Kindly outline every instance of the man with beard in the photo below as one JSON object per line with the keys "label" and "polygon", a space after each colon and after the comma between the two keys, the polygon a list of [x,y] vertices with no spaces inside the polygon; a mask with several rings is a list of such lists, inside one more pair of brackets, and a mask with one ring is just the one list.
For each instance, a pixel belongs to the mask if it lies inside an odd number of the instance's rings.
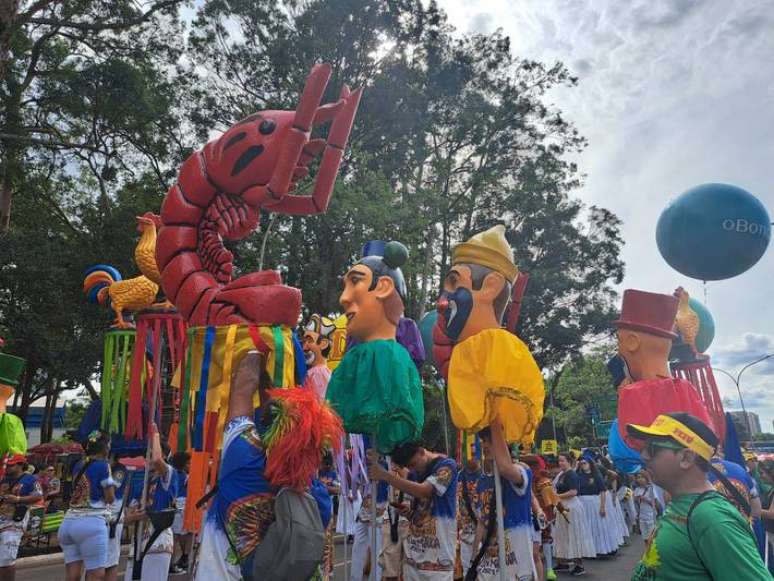
{"label": "man with beard", "polygon": [[[515,442],[530,446],[543,413],[544,388],[542,374],[527,347],[519,338],[501,326],[514,284],[519,276],[512,249],[506,239],[504,226],[497,225],[454,247],[452,254],[452,265],[444,280],[443,293],[438,304],[439,317],[434,332],[434,354],[441,371],[448,379],[448,396],[452,419],[458,429],[476,432],[493,425],[492,444],[495,449],[507,448],[507,444]],[[495,463],[494,486],[497,512],[490,511],[490,522],[497,522],[497,536],[498,556],[489,564],[502,580],[506,578],[506,539],[503,520],[503,498],[501,478],[518,477],[510,472],[500,474]],[[485,542],[470,568],[475,570],[486,549]]]}
{"label": "man with beard", "polygon": [[330,336],[335,330],[335,324],[326,317],[322,317],[317,314],[313,314],[305,328],[303,336],[303,349],[307,366],[307,375],[303,386],[314,391],[320,401],[325,401],[328,384],[331,376],[331,371],[327,364],[327,357],[331,348]]}
{"label": "man with beard", "polygon": [[518,442],[531,445],[536,427],[542,418],[544,393],[542,374],[525,344],[515,335],[502,328],[501,323],[510,300],[513,285],[519,275],[511,247],[506,239],[504,226],[498,225],[456,246],[452,253],[452,265],[444,280],[444,291],[438,304],[439,318],[433,333],[435,359],[444,374],[448,376],[448,394],[453,422],[457,428],[476,432],[490,425],[497,419],[501,421],[507,443]]}

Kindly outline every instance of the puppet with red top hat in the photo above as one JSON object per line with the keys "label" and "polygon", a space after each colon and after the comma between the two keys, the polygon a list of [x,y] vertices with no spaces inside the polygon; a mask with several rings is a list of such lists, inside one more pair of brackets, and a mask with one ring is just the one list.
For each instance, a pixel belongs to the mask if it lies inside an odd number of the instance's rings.
{"label": "puppet with red top hat", "polygon": [[673,330],[678,306],[678,297],[630,289],[624,293],[621,315],[613,324],[617,329],[618,345],[618,355],[622,360],[625,377],[621,384],[618,401],[618,422],[620,435],[630,447],[639,450],[643,443],[630,439],[623,428],[628,424],[649,425],[660,414],[675,412],[688,412],[699,418],[707,424],[712,425],[709,415],[694,386],[689,381],[671,376],[668,361],[669,353],[676,335]]}

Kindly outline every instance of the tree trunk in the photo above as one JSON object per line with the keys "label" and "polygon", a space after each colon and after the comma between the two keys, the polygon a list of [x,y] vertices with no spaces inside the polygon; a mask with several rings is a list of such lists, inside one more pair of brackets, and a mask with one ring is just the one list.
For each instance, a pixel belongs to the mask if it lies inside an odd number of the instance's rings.
{"label": "tree trunk", "polygon": [[51,409],[52,405],[52,398],[55,402],[56,396],[56,392],[49,391],[46,395],[42,418],[41,417],[40,434],[40,443],[42,444],[50,441],[51,430],[50,430],[52,419],[52,413]]}
{"label": "tree trunk", "polygon": [[0,235],[8,231],[10,226],[10,220],[11,202],[12,194],[11,189],[7,182],[3,181],[0,185]]}
{"label": "tree trunk", "polygon": [[434,274],[433,259],[433,246],[437,233],[437,226],[433,223],[429,227],[425,243],[425,252],[423,269],[420,290],[418,314],[417,320],[419,321],[425,316],[428,294],[428,289]]}

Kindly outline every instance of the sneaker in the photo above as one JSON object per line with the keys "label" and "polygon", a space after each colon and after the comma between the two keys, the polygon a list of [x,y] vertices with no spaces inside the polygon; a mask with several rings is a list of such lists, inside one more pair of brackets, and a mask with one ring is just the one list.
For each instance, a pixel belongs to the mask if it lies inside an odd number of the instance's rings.
{"label": "sneaker", "polygon": [[170,575],[180,575],[185,573],[186,571],[185,569],[176,564],[172,566],[171,565],[169,572]]}
{"label": "sneaker", "polygon": [[568,563],[559,563],[554,567],[554,571],[559,572],[569,572],[570,568]]}
{"label": "sneaker", "polygon": [[546,576],[546,581],[556,581],[557,577],[556,573],[553,569],[549,569],[546,571],[545,578]]}
{"label": "sneaker", "polygon": [[585,570],[582,566],[578,566],[576,565],[570,572],[571,577],[572,576],[581,576],[586,574]]}

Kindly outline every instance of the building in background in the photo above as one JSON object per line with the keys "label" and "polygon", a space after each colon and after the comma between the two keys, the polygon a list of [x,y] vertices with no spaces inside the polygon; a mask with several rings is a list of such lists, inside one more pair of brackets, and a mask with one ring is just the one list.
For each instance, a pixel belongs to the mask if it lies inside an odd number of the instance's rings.
{"label": "building in background", "polygon": [[740,441],[750,440],[756,435],[762,432],[758,414],[753,412],[731,411],[730,413]]}
{"label": "building in background", "polygon": [[[27,417],[24,423],[28,441],[28,447],[32,447],[40,444],[41,426],[44,417],[45,409],[43,406],[31,406],[28,411]],[[65,417],[66,407],[65,405],[54,408],[52,422],[52,440],[60,438],[65,435]]]}

